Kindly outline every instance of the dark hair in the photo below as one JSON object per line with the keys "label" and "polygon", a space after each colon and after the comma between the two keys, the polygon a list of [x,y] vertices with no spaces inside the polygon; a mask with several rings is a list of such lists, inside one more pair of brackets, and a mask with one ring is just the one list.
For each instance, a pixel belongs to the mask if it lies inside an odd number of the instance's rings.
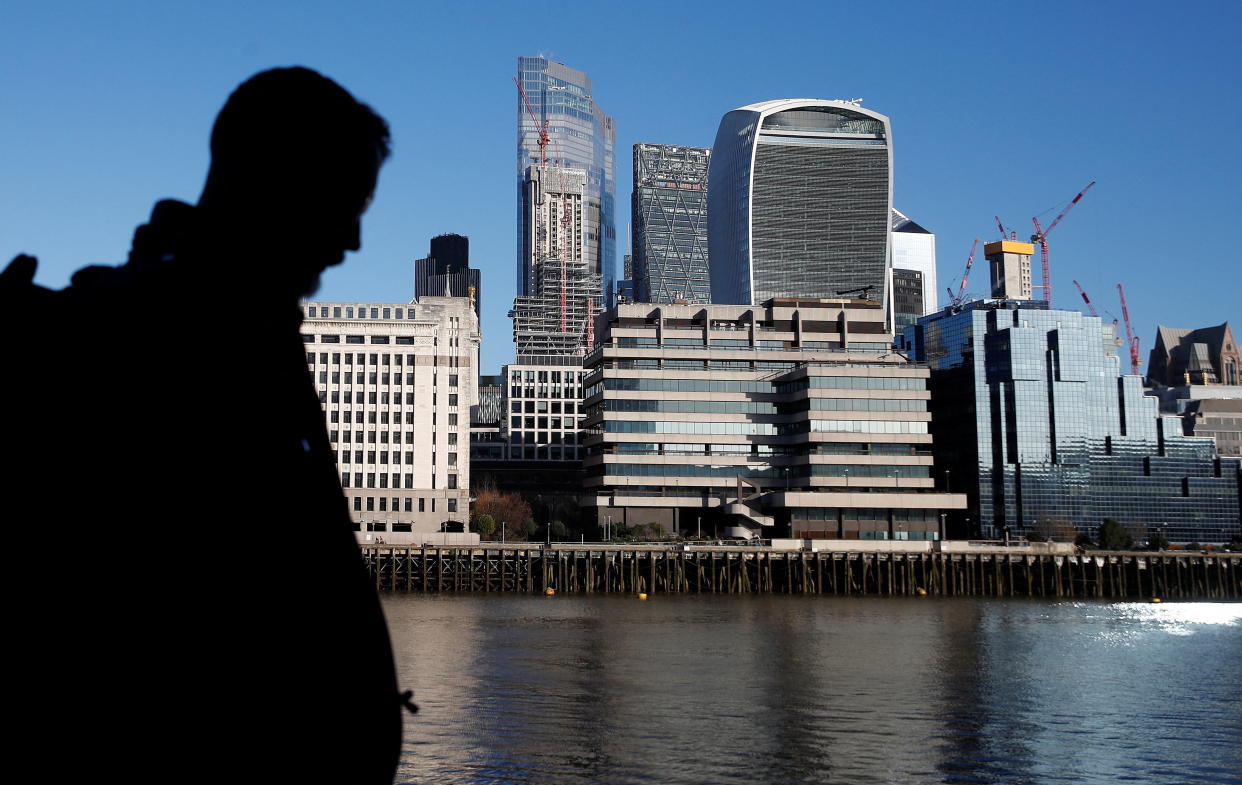
{"label": "dark hair", "polygon": [[377,167],[390,155],[389,129],[385,120],[334,81],[308,68],[292,67],[267,70],[254,75],[233,92],[220,112],[212,130],[210,146],[214,169],[223,168],[236,172],[292,173],[301,170],[364,164]]}

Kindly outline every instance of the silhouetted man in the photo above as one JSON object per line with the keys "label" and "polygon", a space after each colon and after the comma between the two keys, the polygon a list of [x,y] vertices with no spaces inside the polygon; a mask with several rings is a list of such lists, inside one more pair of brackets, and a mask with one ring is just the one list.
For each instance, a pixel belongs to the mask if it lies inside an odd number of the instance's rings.
{"label": "silhouetted man", "polygon": [[359,248],[359,223],[389,150],[387,123],[334,82],[306,68],[262,72],[237,88],[221,112],[211,135],[211,168],[198,205],[160,201],[123,266],[85,268],[59,293],[32,286],[33,259],[19,259],[0,280],[0,302],[10,370],[2,392],[17,466],[6,478],[9,634],[18,656],[8,671],[7,714],[18,730],[10,745],[39,781],[116,778],[120,782],[391,782],[399,752],[401,712],[385,621],[361,563],[300,338],[298,298],[316,290],[320,273]]}

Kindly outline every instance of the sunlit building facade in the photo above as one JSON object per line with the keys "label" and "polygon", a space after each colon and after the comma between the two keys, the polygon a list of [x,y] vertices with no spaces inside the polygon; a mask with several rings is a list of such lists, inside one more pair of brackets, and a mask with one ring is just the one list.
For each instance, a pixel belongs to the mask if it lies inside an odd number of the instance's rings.
{"label": "sunlit building facade", "polygon": [[602,279],[601,299],[609,294],[614,276],[616,246],[615,125],[612,117],[604,114],[595,100],[591,80],[585,73],[544,57],[518,57],[517,78],[529,103],[529,111],[520,94],[517,98],[517,182],[518,186],[517,295],[532,295],[538,283],[526,251],[530,247],[529,228],[522,216],[527,169],[543,165],[539,148],[540,126],[546,123],[549,142],[546,153],[548,165],[582,170],[585,174],[585,244],[582,257],[588,272]]}
{"label": "sunlit building facade", "polygon": [[935,540],[941,536],[941,513],[965,505],[964,496],[936,491],[932,470],[926,367],[916,367],[891,350],[881,305],[867,300],[774,299],[763,306],[628,304],[601,314],[601,344],[587,358],[583,507],[599,522],[628,525],[655,523],[671,530],[719,535],[874,540]]}
{"label": "sunlit building facade", "polygon": [[1217,457],[1213,440],[1183,436],[1180,418],[1159,415],[1157,398],[1144,395],[1141,376],[1121,374],[1113,325],[1075,311],[1051,310],[1043,301],[979,300],[926,317],[904,334],[912,358],[930,365],[931,410],[938,484],[967,494],[969,507],[953,520],[963,535],[993,537],[1064,528],[1093,535],[1104,518],[1115,518],[1140,536],[1160,533],[1172,541],[1222,542],[1239,533],[1239,460]]}
{"label": "sunlit building facade", "polygon": [[713,149],[708,190],[709,258],[713,303],[759,304],[773,297],[857,297],[887,304],[890,226],[892,203],[891,134],[888,118],[850,101],[787,99],[754,104],[728,112],[721,121]]}
{"label": "sunlit building facade", "polygon": [[304,302],[301,330],[308,370],[314,380],[342,486],[359,539],[368,541],[380,536],[389,543],[458,542],[447,535],[464,532],[469,512],[470,464],[470,414],[477,401],[478,318],[469,297],[425,297],[411,303]]}

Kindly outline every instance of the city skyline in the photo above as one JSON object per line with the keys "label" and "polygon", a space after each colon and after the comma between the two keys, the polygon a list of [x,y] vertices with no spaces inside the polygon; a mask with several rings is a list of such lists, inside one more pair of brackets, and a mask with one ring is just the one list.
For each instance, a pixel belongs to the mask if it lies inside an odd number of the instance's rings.
{"label": "city skyline", "polygon": [[[709,146],[722,114],[739,105],[785,96],[855,97],[892,118],[897,130],[893,204],[937,235],[939,278],[957,287],[972,239],[996,240],[995,214],[1026,239],[1032,214],[1049,218],[1091,179],[1100,183],[1050,236],[1055,306],[1080,307],[1072,281],[1080,281],[1102,314],[1121,315],[1114,284],[1123,281],[1144,359],[1159,324],[1188,328],[1235,319],[1239,276],[1226,226],[1238,209],[1239,151],[1170,146],[1152,108],[1210,106],[1215,122],[1227,128],[1242,120],[1242,101],[1230,84],[1242,63],[1227,34],[1242,20],[1237,4],[1212,4],[1204,13],[1170,16],[1159,7],[1055,5],[1058,25],[1028,40],[995,34],[1030,22],[1020,10],[968,4],[949,12],[908,3],[881,17],[863,9],[807,9],[808,17],[852,28],[830,61],[777,44],[778,22],[757,16],[743,25],[718,5],[660,11],[693,25],[713,45],[693,57],[639,58],[634,41],[675,51],[674,23],[654,33],[645,25],[642,2],[623,13],[576,9],[546,21],[502,4],[431,10],[375,2],[350,10],[275,6],[246,10],[247,28],[236,27],[240,4],[103,8],[14,2],[0,11],[8,72],[21,76],[0,87],[7,114],[0,135],[6,149],[0,207],[0,264],[23,250],[41,257],[37,282],[58,288],[85,264],[123,262],[133,230],[161,196],[195,200],[205,175],[210,121],[235,84],[261,68],[303,62],[338,80],[391,120],[396,148],[364,224],[363,250],[325,276],[317,300],[408,301],[410,265],[431,236],[451,232],[468,235],[486,286],[482,372],[495,373],[512,354],[507,306],[514,294],[513,67],[515,57],[540,52],[590,74],[601,103],[616,120],[618,150],[628,151],[635,142]],[[1193,262],[1211,288],[1186,280],[1183,295],[1171,294],[1170,276]],[[629,167],[621,166],[616,185],[623,202],[631,190]],[[981,296],[986,285],[978,263],[966,291]],[[619,207],[616,230],[627,236],[628,213]],[[741,46],[756,47],[761,57],[736,58]],[[1160,40],[1158,57],[1139,42]]]}

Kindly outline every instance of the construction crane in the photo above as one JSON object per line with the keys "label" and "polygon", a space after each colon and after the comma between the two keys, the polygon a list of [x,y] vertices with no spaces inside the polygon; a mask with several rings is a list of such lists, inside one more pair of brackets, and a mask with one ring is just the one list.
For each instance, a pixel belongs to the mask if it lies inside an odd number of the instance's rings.
{"label": "construction crane", "polygon": [[1000,231],[1000,239],[1003,240],[1009,239],[1015,241],[1017,240],[1017,236],[1016,231],[1008,230],[998,216],[994,216],[998,227]]}
{"label": "construction crane", "polygon": [[[559,231],[561,272],[560,285],[560,308],[561,334],[568,331],[566,280],[567,272],[567,256],[570,248],[568,235],[572,232],[573,220],[570,209],[571,201],[566,193],[564,167],[556,163],[555,167],[558,177],[561,200],[560,209],[561,232]],[[546,171],[547,161],[547,148],[550,142],[548,133],[549,122],[546,118],[541,122],[536,116],[530,101],[519,79],[515,75],[514,80],[527,113],[537,130],[538,136],[537,142],[540,154],[540,166],[542,171]]]}
{"label": "construction crane", "polygon": [[1042,228],[1037,216],[1032,218],[1035,229],[1035,233],[1030,237],[1030,243],[1040,245],[1043,282],[1042,286],[1033,288],[1043,288],[1045,299],[1051,308],[1052,302],[1052,292],[1049,253],[1046,237],[1092,187],[1097,183],[1093,180],[1075,196],[1056,218],[1050,223],[1046,229]]}
{"label": "construction crane", "polygon": [[1119,292],[1122,310],[1122,314],[1126,328],[1127,342],[1130,351],[1131,373],[1137,376],[1140,372],[1139,345],[1139,341],[1138,337],[1134,335],[1126,301],[1123,286],[1119,283],[1117,286]]}
{"label": "construction crane", "polygon": [[514,80],[528,115],[537,130],[538,136],[537,142],[540,153],[540,167],[545,166],[547,161],[546,149],[549,143],[548,131],[549,122],[546,118],[541,122],[535,115],[533,108],[525,91],[519,79],[515,75]]}
{"label": "construction crane", "polygon": [[1073,282],[1085,303],[1091,316],[1098,317],[1099,315],[1096,309],[1090,300],[1086,292],[1077,280],[1074,280]]}
{"label": "construction crane", "polygon": [[973,242],[961,281],[958,293],[955,296],[951,288],[947,288],[951,306],[956,307],[960,306],[964,298],[965,294],[968,277],[972,268],[978,243],[980,240],[977,236]]}

